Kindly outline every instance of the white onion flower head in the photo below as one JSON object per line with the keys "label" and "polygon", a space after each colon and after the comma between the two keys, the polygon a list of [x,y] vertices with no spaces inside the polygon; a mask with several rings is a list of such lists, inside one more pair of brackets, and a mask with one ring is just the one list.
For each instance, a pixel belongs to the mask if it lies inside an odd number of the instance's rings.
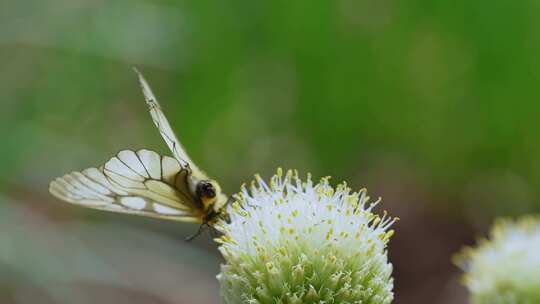
{"label": "white onion flower head", "polygon": [[375,214],[371,211],[378,202],[368,203],[369,198],[364,190],[352,193],[345,183],[339,185],[334,189],[325,177],[315,185],[309,177],[303,182],[297,174],[290,171],[284,175],[279,168],[278,173],[272,177],[269,185],[257,176],[249,192],[244,186],[229,209],[230,223],[221,222],[217,227],[224,235],[218,240],[225,262],[218,277],[221,287],[221,295],[224,303],[261,303],[342,303],[387,304],[393,301],[392,264],[388,261],[387,244],[394,231],[389,229],[396,219]]}
{"label": "white onion flower head", "polygon": [[540,218],[529,216],[516,220],[500,219],[495,224],[490,233],[490,240],[481,240],[477,248],[466,247],[455,259],[456,264],[462,268],[465,272],[463,280],[470,292],[472,302],[476,304],[527,304],[540,303]]}

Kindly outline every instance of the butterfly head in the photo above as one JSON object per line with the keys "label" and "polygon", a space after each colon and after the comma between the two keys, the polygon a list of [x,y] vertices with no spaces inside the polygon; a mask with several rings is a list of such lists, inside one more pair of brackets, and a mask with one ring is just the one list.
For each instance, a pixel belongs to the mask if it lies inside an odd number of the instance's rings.
{"label": "butterfly head", "polygon": [[213,180],[200,180],[196,185],[195,190],[195,194],[198,199],[203,205],[205,210],[219,212],[221,208],[227,200],[226,196],[222,193],[221,188],[217,182]]}
{"label": "butterfly head", "polygon": [[209,181],[204,180],[206,181],[201,181],[197,184],[196,189],[196,194],[198,198],[202,200],[206,199],[207,200],[212,199],[216,197],[216,187],[211,183],[213,182]]}

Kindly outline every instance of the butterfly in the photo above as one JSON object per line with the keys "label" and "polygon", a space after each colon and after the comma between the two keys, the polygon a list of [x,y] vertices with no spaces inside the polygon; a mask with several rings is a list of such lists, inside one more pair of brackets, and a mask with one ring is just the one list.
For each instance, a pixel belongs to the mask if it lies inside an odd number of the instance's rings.
{"label": "butterfly", "polygon": [[66,202],[94,209],[172,220],[197,223],[201,224],[199,231],[188,240],[199,234],[204,226],[213,226],[218,220],[227,220],[226,207],[228,199],[216,181],[211,179],[201,170],[191,160],[173,131],[150,87],[140,72],[134,68],[141,86],[144,97],[154,124],[157,128],[174,157],[165,156],[146,149],[136,151],[122,150],[99,168],[89,168],[78,172],[76,171],[55,179],[49,184],[49,190],[52,195]]}

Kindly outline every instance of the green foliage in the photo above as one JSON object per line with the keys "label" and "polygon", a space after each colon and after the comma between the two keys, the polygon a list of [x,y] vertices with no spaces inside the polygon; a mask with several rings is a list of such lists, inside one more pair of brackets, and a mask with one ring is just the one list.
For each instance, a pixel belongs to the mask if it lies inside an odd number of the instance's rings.
{"label": "green foliage", "polygon": [[[231,188],[254,171],[270,172],[276,165],[299,167],[340,176],[354,176],[360,167],[366,170],[399,154],[400,162],[410,165],[436,189],[468,188],[472,181],[489,176],[500,182],[508,173],[520,180],[514,190],[523,196],[520,204],[505,208],[495,195],[483,198],[480,204],[490,204],[492,213],[520,212],[532,208],[540,187],[539,100],[540,53],[535,1],[458,1],[437,2],[353,1],[191,2],[161,1],[68,2],[56,0],[47,2],[29,1],[6,5],[1,11],[0,52],[2,103],[0,134],[6,148],[2,150],[0,180],[13,180],[35,167],[45,171],[56,165],[60,174],[68,165],[82,163],[73,153],[58,152],[71,148],[88,152],[80,157],[93,165],[124,147],[162,146],[150,124],[130,65],[139,66],[146,74],[190,153]],[[28,163],[27,156],[40,154],[39,159],[66,154],[72,160],[54,160],[55,164]],[[457,201],[467,201],[471,197],[457,197]]]}

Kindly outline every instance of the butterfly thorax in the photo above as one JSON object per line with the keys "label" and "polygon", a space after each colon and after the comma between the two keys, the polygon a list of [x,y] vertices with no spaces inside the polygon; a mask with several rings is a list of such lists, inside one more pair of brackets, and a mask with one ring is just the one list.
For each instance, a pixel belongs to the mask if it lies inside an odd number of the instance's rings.
{"label": "butterfly thorax", "polygon": [[191,174],[191,172],[185,170],[178,173],[177,182],[177,189],[181,192],[188,192],[189,199],[193,205],[194,209],[198,211],[201,222],[210,223],[222,212],[222,207],[226,204],[227,198],[221,191],[219,184],[216,181],[208,179],[200,179],[197,175],[199,174]]}

